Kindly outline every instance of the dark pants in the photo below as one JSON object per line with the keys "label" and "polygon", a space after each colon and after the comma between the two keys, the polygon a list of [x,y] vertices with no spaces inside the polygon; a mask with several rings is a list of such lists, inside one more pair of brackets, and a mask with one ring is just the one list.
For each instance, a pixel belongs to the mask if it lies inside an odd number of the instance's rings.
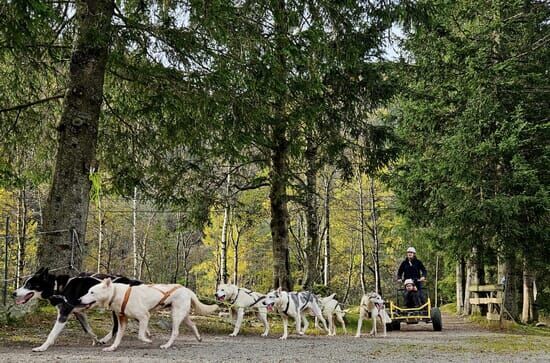
{"label": "dark pants", "polygon": [[421,297],[419,292],[417,291],[405,291],[404,297],[405,301],[405,306],[408,308],[415,308],[420,306],[421,304]]}

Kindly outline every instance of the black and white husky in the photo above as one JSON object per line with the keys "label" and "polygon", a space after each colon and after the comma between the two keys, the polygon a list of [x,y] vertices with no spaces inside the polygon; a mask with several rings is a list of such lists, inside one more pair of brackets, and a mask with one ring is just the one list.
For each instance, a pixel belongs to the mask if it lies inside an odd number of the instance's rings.
{"label": "black and white husky", "polygon": [[[320,307],[314,294],[306,291],[302,292],[287,292],[279,289],[268,293],[262,303],[269,311],[276,310],[281,316],[283,321],[284,333],[280,339],[286,340],[288,336],[288,318],[291,317],[295,320],[296,326],[296,330],[299,335],[303,335],[309,326],[304,314],[308,313],[316,317],[321,323],[324,330],[329,333],[327,326]],[[304,330],[301,329],[302,321],[304,322]]]}
{"label": "black and white husky", "polygon": [[232,311],[236,310],[236,318],[234,315],[235,325],[233,332],[229,335],[235,337],[239,333],[243,318],[245,309],[251,309],[255,311],[258,318],[264,325],[264,331],[260,336],[267,336],[269,332],[269,325],[267,319],[267,308],[260,303],[265,297],[265,295],[245,288],[239,288],[238,286],[231,284],[219,284],[215,296],[218,301],[230,304],[230,308]]}
{"label": "black and white husky", "polygon": [[91,274],[83,273],[76,277],[71,277],[67,275],[54,275],[49,273],[47,268],[40,268],[34,275],[27,279],[24,285],[13,293],[16,304],[24,304],[36,298],[47,299],[52,305],[56,306],[58,313],[57,319],[45,342],[40,347],[32,348],[33,351],[38,352],[47,350],[54,342],[63,329],[70,314],[73,313],[86,333],[90,335],[95,343],[103,344],[109,341],[114,334],[116,334],[118,327],[117,318],[113,316],[113,330],[103,338],[99,340],[96,335],[89,326],[85,313],[81,311],[85,307],[79,305],[79,299],[88,292],[91,287],[101,282],[104,278],[111,277],[118,282],[133,285],[138,285],[142,282],[119,276],[112,276],[101,274]]}

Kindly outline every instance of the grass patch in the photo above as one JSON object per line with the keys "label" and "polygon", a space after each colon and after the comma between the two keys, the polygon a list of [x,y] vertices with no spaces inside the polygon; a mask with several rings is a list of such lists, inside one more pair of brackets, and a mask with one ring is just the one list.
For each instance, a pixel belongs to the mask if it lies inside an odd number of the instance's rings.
{"label": "grass patch", "polygon": [[478,337],[470,339],[469,342],[473,351],[499,353],[510,353],[534,351],[550,352],[550,340],[537,338],[530,336],[504,335],[501,337]]}

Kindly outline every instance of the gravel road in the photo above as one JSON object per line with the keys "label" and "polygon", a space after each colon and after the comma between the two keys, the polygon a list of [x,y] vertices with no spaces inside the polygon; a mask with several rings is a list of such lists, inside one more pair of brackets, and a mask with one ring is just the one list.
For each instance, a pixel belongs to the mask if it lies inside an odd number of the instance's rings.
{"label": "gravel road", "polygon": [[54,361],[83,362],[105,361],[110,362],[155,362],[174,361],[216,362],[350,362],[371,360],[400,362],[417,361],[456,362],[473,361],[496,362],[531,361],[550,362],[550,339],[546,337],[505,334],[482,330],[453,316],[443,315],[444,330],[440,332],[433,332],[430,325],[425,324],[402,326],[402,330],[397,332],[388,332],[387,338],[363,335],[360,339],[350,335],[333,337],[319,336],[302,336],[290,335],[288,340],[282,341],[274,334],[267,338],[252,335],[233,337],[218,335],[203,335],[203,341],[199,343],[188,333],[182,333],[173,347],[167,350],[162,350],[157,347],[166,341],[168,334],[155,334],[151,345],[138,341],[135,332],[130,331],[124,338],[118,350],[112,353],[102,352],[100,347],[93,347],[81,332],[77,333],[62,334],[58,342],[45,353],[31,353],[31,347],[37,345],[22,341],[16,344],[0,342],[0,359],[4,362],[50,362]]}

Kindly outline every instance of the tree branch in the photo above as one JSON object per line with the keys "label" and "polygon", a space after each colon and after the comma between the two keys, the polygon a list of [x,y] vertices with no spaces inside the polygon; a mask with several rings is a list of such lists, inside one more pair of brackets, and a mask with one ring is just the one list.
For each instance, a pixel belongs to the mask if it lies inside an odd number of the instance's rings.
{"label": "tree branch", "polygon": [[44,103],[64,97],[64,94],[58,94],[53,96],[38,100],[33,101],[28,103],[15,106],[3,109],[0,109],[0,113],[4,113],[6,112],[20,110],[31,107],[38,104]]}

